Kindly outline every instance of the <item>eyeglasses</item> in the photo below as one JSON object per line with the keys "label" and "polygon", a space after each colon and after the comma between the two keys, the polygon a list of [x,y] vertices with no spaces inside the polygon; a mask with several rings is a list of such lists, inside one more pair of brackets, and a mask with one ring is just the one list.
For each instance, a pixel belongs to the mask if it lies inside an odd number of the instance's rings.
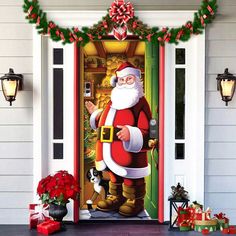
{"label": "eyeglasses", "polygon": [[125,77],[118,78],[118,85],[126,84],[130,85],[134,83],[135,79],[135,76],[129,75]]}

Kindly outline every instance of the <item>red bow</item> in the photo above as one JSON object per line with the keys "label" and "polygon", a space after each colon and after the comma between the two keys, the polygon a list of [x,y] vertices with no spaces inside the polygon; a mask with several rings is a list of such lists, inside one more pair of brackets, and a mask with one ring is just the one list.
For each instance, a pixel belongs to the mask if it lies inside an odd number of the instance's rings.
{"label": "red bow", "polygon": [[109,15],[112,19],[112,20],[120,25],[125,24],[131,19],[134,17],[134,10],[133,5],[129,2],[125,3],[125,1],[123,0],[115,0],[111,5],[111,6],[109,10]]}
{"label": "red bow", "polygon": [[123,27],[118,27],[114,26],[113,31],[114,37],[118,40],[122,41],[123,40],[127,37],[127,26],[125,25],[121,26]]}

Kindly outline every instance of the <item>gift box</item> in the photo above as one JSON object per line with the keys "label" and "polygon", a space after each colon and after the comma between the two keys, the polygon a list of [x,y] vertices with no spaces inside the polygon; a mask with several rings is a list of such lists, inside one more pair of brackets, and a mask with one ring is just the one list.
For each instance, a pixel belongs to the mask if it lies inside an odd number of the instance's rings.
{"label": "gift box", "polygon": [[206,211],[203,211],[203,210],[199,208],[195,210],[194,219],[197,220],[202,221],[200,220],[205,221],[212,219],[211,218],[211,211],[208,207]]}
{"label": "gift box", "polygon": [[182,223],[188,220],[189,220],[190,216],[189,212],[187,208],[185,209],[181,207],[178,208],[178,213],[177,226],[180,226],[181,224]]}
{"label": "gift box", "polygon": [[183,221],[180,225],[179,227],[180,231],[190,231],[191,229],[190,223],[187,221]]}
{"label": "gift box", "polygon": [[229,226],[229,234],[236,234],[236,228],[233,226]]}
{"label": "gift box", "polygon": [[30,212],[29,221],[29,227],[30,229],[37,228],[37,225],[45,221],[50,219],[49,214],[49,205],[47,204],[29,204],[29,214]]}
{"label": "gift box", "polygon": [[50,220],[48,220],[42,223],[37,225],[37,232],[43,234],[48,235],[58,231],[61,229],[61,223],[56,221]]}
{"label": "gift box", "polygon": [[189,215],[188,221],[192,230],[194,227],[195,214],[196,208],[194,208],[191,206],[192,207],[188,207],[186,210],[188,211]]}
{"label": "gift box", "polygon": [[218,222],[217,227],[217,229],[222,231],[224,228],[229,228],[229,220],[224,213],[220,212],[222,213],[216,214],[214,215],[216,218]]}
{"label": "gift box", "polygon": [[210,231],[208,232],[213,232],[217,230],[217,220],[215,219],[212,219],[208,220],[195,220],[194,223],[194,231],[201,232],[202,232],[203,229],[207,229]]}

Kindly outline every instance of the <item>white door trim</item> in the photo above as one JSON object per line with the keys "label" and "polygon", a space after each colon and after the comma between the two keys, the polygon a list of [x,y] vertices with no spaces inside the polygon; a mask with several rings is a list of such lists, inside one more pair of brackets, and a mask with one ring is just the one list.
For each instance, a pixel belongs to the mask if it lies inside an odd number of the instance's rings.
{"label": "white door trim", "polygon": [[[165,221],[169,220],[169,203],[167,200],[171,193],[171,186],[176,184],[174,174],[181,175],[187,186],[186,190],[190,192],[190,201],[194,201],[196,200],[204,205],[204,178],[205,134],[204,136],[205,128],[205,33],[197,37],[195,37],[185,44],[176,45],[166,45],[166,54],[165,63],[166,67],[165,72],[165,122],[164,167],[164,182],[165,186],[164,197],[165,201],[164,206],[164,217]],[[174,142],[173,138],[175,135],[175,114],[173,114],[173,100],[175,100],[175,89],[173,86],[175,74],[175,68],[173,67],[175,58],[174,59],[175,48],[181,48],[181,45],[186,48],[186,84],[186,106],[185,111],[186,123],[185,132],[186,130],[185,145],[186,151],[185,160],[175,160],[174,153]],[[186,179],[184,172],[189,173],[191,172],[191,178]],[[185,169],[180,170],[181,164]],[[192,186],[188,185],[191,181]],[[167,174],[171,172],[171,176]],[[183,142],[181,139],[179,143]],[[189,59],[189,54],[191,55]]]}

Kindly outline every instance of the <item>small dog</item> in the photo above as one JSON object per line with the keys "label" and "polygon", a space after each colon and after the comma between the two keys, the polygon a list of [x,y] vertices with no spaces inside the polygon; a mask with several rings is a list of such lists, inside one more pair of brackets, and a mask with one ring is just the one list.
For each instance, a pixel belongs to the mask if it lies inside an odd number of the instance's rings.
{"label": "small dog", "polygon": [[105,198],[106,198],[108,193],[109,187],[109,180],[107,180],[103,179],[103,176],[101,171],[97,171],[95,167],[90,168],[87,173],[87,178],[90,182],[94,184],[94,191],[92,197],[86,201],[89,210],[92,209],[92,205],[93,203],[101,193],[103,188],[105,193]]}

